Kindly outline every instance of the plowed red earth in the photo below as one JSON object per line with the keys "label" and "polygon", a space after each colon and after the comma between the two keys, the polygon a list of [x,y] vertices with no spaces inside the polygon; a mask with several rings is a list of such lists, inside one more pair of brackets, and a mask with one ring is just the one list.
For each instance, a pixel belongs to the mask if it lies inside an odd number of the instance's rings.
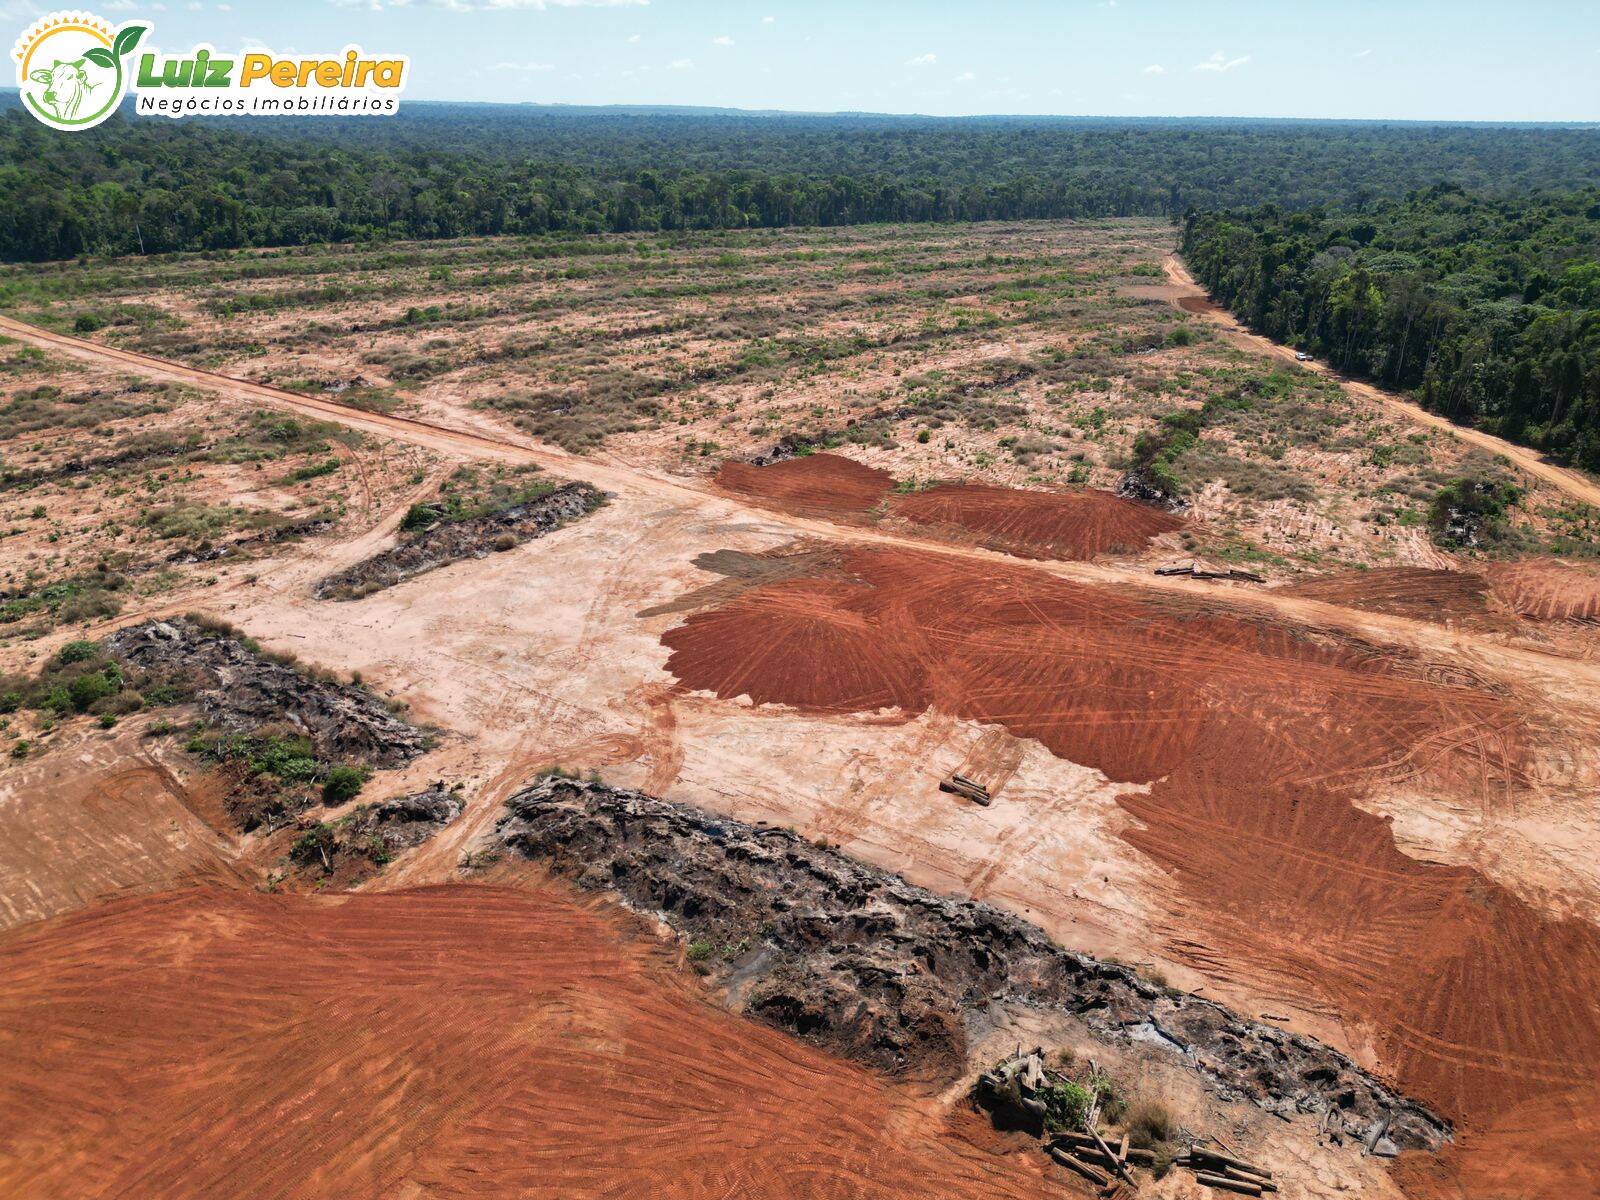
{"label": "plowed red earth", "polygon": [[716,479],[718,486],[761,504],[798,515],[865,520],[885,516],[911,526],[916,532],[959,543],[977,543],[1025,558],[1087,560],[1107,551],[1137,552],[1155,535],[1182,527],[1183,521],[1167,511],[1092,489],[1063,492],[1029,491],[981,485],[943,484],[918,493],[892,494],[895,481],[889,474],[837,455],[822,453],[786,460],[762,468],[735,462],[724,464]]}
{"label": "plowed red earth", "polygon": [[715,481],[723,489],[796,515],[831,515],[866,514],[883,501],[895,483],[889,472],[869,467],[844,457],[823,453],[787,459],[762,467],[739,462],[727,462],[720,468]]}
{"label": "plowed red earth", "polygon": [[1180,528],[1184,522],[1166,510],[1125,500],[1110,493],[1092,489],[1066,493],[1024,491],[982,485],[950,484],[894,498],[890,513],[921,527],[957,538],[970,535],[989,547],[1024,557],[1088,560],[1104,552],[1137,552],[1154,536]]}
{"label": "plowed red earth", "polygon": [[1466,572],[1404,566],[1341,573],[1286,587],[1285,593],[1349,607],[1431,621],[1456,621],[1482,624],[1488,620],[1488,582],[1482,576]]}
{"label": "plowed red earth", "polygon": [[[1472,870],[1417,862],[1397,850],[1387,822],[1351,803],[1380,785],[1404,781],[1498,805],[1516,800],[1530,737],[1512,702],[1459,671],[1437,671],[1399,654],[1216,609],[1137,599],[1023,570],[987,567],[897,550],[846,549],[836,572],[766,585],[686,620],[663,636],[680,686],[823,711],[937,708],[1037,739],[1057,755],[1151,789],[1121,801],[1138,822],[1125,836],[1170,872],[1190,898],[1174,919],[1191,939],[1199,927],[1213,955],[1341,1012],[1372,1035],[1384,1066],[1407,1091],[1461,1122],[1465,1138],[1455,1150],[1406,1175],[1417,1195],[1600,1195],[1600,1161],[1583,1149],[1600,1137],[1600,933],[1586,923],[1552,921]],[[1536,1189],[1499,1193],[1496,1182],[1518,1174]],[[1534,1154],[1529,1128],[1562,1131]],[[1535,1109],[1563,1113],[1561,1125],[1533,1124]]]}
{"label": "plowed red earth", "polygon": [[1497,564],[1490,568],[1495,593],[1514,611],[1528,619],[1538,621],[1570,621],[1591,624],[1600,623],[1600,570],[1552,560],[1526,560],[1520,562]]}
{"label": "plowed red earth", "polygon": [[322,900],[200,888],[125,900],[6,935],[0,948],[0,1195],[19,1198],[148,1198],[585,1197],[1039,1197],[1047,1190],[1038,1155],[1005,1153],[968,1112],[939,1116],[930,1101],[706,1003],[671,968],[606,914],[581,907],[551,885],[523,889],[458,886]]}

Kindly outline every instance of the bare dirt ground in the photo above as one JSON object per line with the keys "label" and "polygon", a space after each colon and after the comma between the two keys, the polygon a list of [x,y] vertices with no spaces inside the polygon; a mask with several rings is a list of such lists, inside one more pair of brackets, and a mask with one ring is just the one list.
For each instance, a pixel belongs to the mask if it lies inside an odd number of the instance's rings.
{"label": "bare dirt ground", "polygon": [[[192,888],[124,901],[23,931],[0,946],[6,984],[0,999],[3,1144],[0,1187],[8,1196],[559,1197],[896,1197],[923,1190],[950,1197],[1039,1197],[1050,1191],[1042,1158],[1010,1153],[976,1118],[710,1006],[679,971],[612,914],[583,907],[559,886],[528,879],[517,887],[462,886],[318,899]],[[171,1069],[180,1044],[185,1067]]]}
{"label": "bare dirt ground", "polygon": [[[622,433],[582,458],[453,401],[441,385],[387,413],[211,375],[124,349],[6,323],[4,333],[65,358],[204,389],[218,412],[294,410],[425,454],[414,463],[392,449],[370,515],[197,584],[4,650],[8,667],[151,612],[202,606],[304,660],[361,676],[441,732],[437,750],[373,786],[394,795],[437,778],[466,785],[464,817],[386,868],[365,891],[449,882],[499,815],[502,801],[541,767],[559,765],[740,817],[791,826],[929,887],[984,898],[1024,914],[1069,947],[1120,957],[1251,1014],[1271,1012],[1379,1069],[1460,1123],[1461,1143],[1437,1159],[1403,1160],[1392,1179],[1415,1197],[1588,1194],[1600,1187],[1581,1145],[1594,1137],[1600,1059],[1600,869],[1596,865],[1600,669],[1589,659],[1596,590],[1590,568],[1546,557],[1468,560],[1433,549],[1417,526],[1349,518],[1416,464],[1375,466],[1361,448],[1321,447],[1292,462],[1312,499],[1251,500],[1212,480],[1188,511],[1133,539],[1089,537],[1060,498],[1115,486],[1114,457],[1163,410],[1152,392],[1137,414],[1109,415],[1128,383],[1065,396],[1066,383],[1003,384],[1027,413],[1051,403],[1117,431],[1081,439],[1091,470],[1033,472],[998,441],[1030,430],[951,416],[918,442],[922,414],[873,439],[763,469],[665,453],[679,427],[705,431],[727,412]],[[422,1015],[437,1002],[465,1029],[524,1029],[508,994],[550,972],[573,1010],[627,959],[596,949],[564,900],[451,891],[356,896],[342,905],[188,892],[60,918],[111,889],[156,890],[220,861],[178,797],[203,793],[204,771],[168,740],[150,751],[172,774],[136,808],[154,823],[124,840],[125,809],[67,795],[46,773],[86,759],[85,781],[126,758],[123,730],[76,729],[36,760],[7,764],[1,805],[12,931],[0,945],[15,967],[0,1003],[35,1006],[51,987],[115,988],[117,951],[149,921],[204,931],[216,964],[189,982],[219,997],[245,960],[269,964],[279,944],[309,945],[322,990],[265,984],[224,1064],[185,1100],[142,1064],[170,1051],[173,1023],[94,1067],[136,1072],[151,1106],[201,1106],[268,1061],[252,1042],[275,1004],[326,996],[349,970],[395,1002],[388,1032],[348,1001],[369,1077],[307,1016],[290,1031],[311,1041],[284,1100],[381,1082],[413,1067],[394,1047],[414,1037],[437,1115],[471,1092],[515,1096],[438,1136],[419,1166],[399,1166],[405,1109],[347,1153],[323,1140],[339,1109],[305,1097],[259,1150],[263,1180],[279,1153],[327,1161],[325,1193],[409,1178],[418,1198],[483,1181],[483,1195],[565,1182],[568,1194],[629,1194],[648,1158],[624,1155],[613,1178],[587,1148],[560,1177],[552,1142],[528,1158],[494,1149],[556,1104],[605,1113],[620,1101],[576,1068],[551,1095],[487,1069]],[[311,600],[315,581],[390,544],[405,508],[456,462],[532,463],[612,492],[607,508],[511,552],[451,565],[349,604]],[[692,1196],[798,1178],[812,1167],[739,1174],[774,1143],[746,1137],[721,1114],[755,1104],[719,1066],[708,1093],[740,1097],[729,1109],[703,1107],[681,1140],[722,1146],[714,1176],[640,1132]],[[69,1125],[73,1075],[63,1066],[62,1092],[37,1096],[13,1179],[89,1170],[110,1195],[138,1164],[134,1151],[45,1153]],[[1153,299],[1126,309],[1163,330],[1148,355],[1207,395],[1267,372],[1257,348],[1164,340],[1192,324]],[[1314,1126],[1277,1132],[1301,1195],[1385,1194],[1395,1183],[1350,1151],[1318,1146]],[[905,1185],[879,1137],[861,1111],[925,1113],[926,1099],[875,1093],[836,1126],[834,1168],[864,1189]],[[967,1132],[910,1160],[948,1190],[1034,1186],[1038,1177]],[[1153,576],[1152,563],[1254,547],[1281,560],[1244,559],[1287,585],[1262,590]],[[1025,341],[1066,342],[1086,317],[1060,310],[1056,327],[998,326],[942,346],[946,371],[1007,356]],[[677,1048],[658,985],[634,981],[642,1029],[609,1015],[604,1035],[646,1063],[654,1039]],[[412,999],[387,971],[415,902],[417,931],[461,969],[428,974]],[[1412,444],[1403,412],[1354,396],[1396,423],[1373,435],[1451,468],[1467,454],[1434,428]],[[803,408],[742,435],[743,450],[835,423],[812,389]],[[1099,252],[1159,270],[1160,249],[1148,225],[1100,228]],[[175,1195],[200,1194],[215,1181],[179,1173],[176,1134],[149,1158]],[[784,1113],[812,1139],[835,1118],[783,1083]],[[984,780],[996,796],[985,810],[935,790],[951,770]],[[1278,382],[1283,403],[1321,412],[1345,394]],[[526,963],[505,953],[516,905],[534,906]],[[1260,481],[1227,451],[1206,461],[1244,487]],[[108,937],[94,979],[59,966],[84,962],[91,937]],[[999,482],[1040,488],[1037,508],[987,490]],[[1065,512],[1045,533],[1011,523],[1054,505]],[[834,395],[858,384],[818,372],[805,385]],[[1147,273],[1107,275],[1107,293],[1140,285]],[[1530,488],[1558,495],[1561,478],[1530,470]],[[667,1087],[684,1068],[661,1066],[649,1085]],[[39,1055],[60,1053],[43,1017]],[[563,966],[562,939],[590,949]],[[249,840],[230,851],[258,869]]]}

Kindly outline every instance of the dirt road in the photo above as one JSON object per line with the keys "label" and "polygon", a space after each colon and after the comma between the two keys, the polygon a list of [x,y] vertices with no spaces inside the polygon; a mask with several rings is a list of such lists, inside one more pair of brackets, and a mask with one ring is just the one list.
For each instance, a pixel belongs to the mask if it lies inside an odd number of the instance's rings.
{"label": "dirt road", "polygon": [[[1376,403],[1409,421],[1448,433],[1462,441],[1508,459],[1520,469],[1585,504],[1600,506],[1600,484],[1579,472],[1549,462],[1536,451],[1456,423],[1387,391],[1347,378],[1318,361],[1298,364],[1338,381],[1346,391]],[[1173,302],[1225,329],[1231,342],[1239,347],[1294,362],[1296,351],[1249,331],[1226,310],[1213,304],[1176,255],[1168,255],[1163,267],[1170,283],[1189,292],[1175,297]],[[1183,299],[1205,300],[1205,306],[1182,306]]]}

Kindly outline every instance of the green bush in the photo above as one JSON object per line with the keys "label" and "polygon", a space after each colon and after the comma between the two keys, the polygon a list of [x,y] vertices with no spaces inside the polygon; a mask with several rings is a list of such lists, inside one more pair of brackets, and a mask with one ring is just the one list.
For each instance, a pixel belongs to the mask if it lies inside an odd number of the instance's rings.
{"label": "green bush", "polygon": [[68,686],[67,690],[72,708],[79,712],[86,712],[97,702],[114,694],[118,685],[104,673],[95,672],[82,675],[73,680]]}
{"label": "green bush", "polygon": [[325,804],[334,805],[346,802],[358,795],[367,780],[367,772],[361,768],[342,764],[332,767],[323,783],[322,798]]}
{"label": "green bush", "polygon": [[58,652],[56,658],[58,663],[62,665],[69,665],[89,660],[97,656],[100,652],[100,646],[94,641],[79,640],[66,643]]}
{"label": "green bush", "polygon": [[1061,1083],[1041,1089],[1038,1095],[1046,1107],[1045,1125],[1052,1130],[1077,1129],[1081,1128],[1088,1111],[1091,1100],[1089,1091],[1070,1079]]}
{"label": "green bush", "polygon": [[435,503],[418,502],[411,505],[402,521],[401,527],[403,531],[414,532],[427,528],[441,519],[444,514],[441,506]]}

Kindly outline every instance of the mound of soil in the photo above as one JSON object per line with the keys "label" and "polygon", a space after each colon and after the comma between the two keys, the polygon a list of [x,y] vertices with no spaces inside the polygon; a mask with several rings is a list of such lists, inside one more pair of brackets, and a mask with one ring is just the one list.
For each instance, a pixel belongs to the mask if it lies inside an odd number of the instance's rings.
{"label": "mound of soil", "polygon": [[1600,569],[1549,559],[1527,559],[1516,562],[1490,565],[1489,571],[1495,595],[1522,618],[1539,622],[1570,622],[1592,625],[1600,624]]}
{"label": "mound of soil", "polygon": [[762,467],[740,462],[724,462],[716,477],[716,484],[723,489],[796,515],[845,516],[869,514],[889,493],[895,481],[887,471],[869,467],[848,458],[830,453],[819,453],[783,459]]}
{"label": "mound of soil", "polygon": [[835,454],[819,453],[757,465],[740,462],[725,462],[716,478],[717,486],[779,511],[846,521],[891,520],[913,531],[958,543],[976,543],[1025,558],[1087,560],[1107,551],[1137,552],[1154,536],[1182,527],[1183,521],[1168,510],[1092,489],[1061,492],[1021,490],[974,484],[942,484],[919,492],[894,493],[895,481],[889,473]]}
{"label": "mound of soil", "polygon": [[12,1199],[343,1200],[649,1197],[653,1200],[889,1200],[932,1194],[946,1200],[1039,1200],[1060,1194],[1038,1163],[1011,1152],[967,1110],[935,1111],[924,1096],[705,1002],[618,911],[597,910],[557,882],[515,888],[460,886],[318,898],[201,888],[121,901],[0,938],[0,1194]]}
{"label": "mound of soil", "polygon": [[474,518],[442,522],[350,568],[325,577],[314,586],[313,593],[319,599],[352,600],[392,586],[417,575],[469,558],[483,558],[545,535],[598,509],[605,501],[605,494],[584,481],[570,482],[537,499]]}
{"label": "mound of soil", "polygon": [[1451,620],[1481,623],[1488,617],[1489,584],[1482,576],[1465,572],[1404,566],[1339,573],[1284,587],[1286,593],[1354,608],[1436,622]]}
{"label": "mound of soil", "polygon": [[583,888],[612,890],[633,908],[665,920],[691,941],[690,957],[719,964],[749,1012],[812,1041],[887,1071],[954,1077],[966,1067],[965,1021],[996,1001],[1064,1008],[1107,1038],[1163,1043],[1226,1099],[1247,1099],[1273,1112],[1330,1112],[1355,1136],[1382,1127],[1403,1147],[1436,1147],[1450,1135],[1446,1123],[1395,1094],[1339,1054],[1312,1040],[1240,1019],[1214,1003],[1149,983],[1127,968],[1063,950],[1034,926],[982,903],[940,896],[782,830],[758,827],[602,784],[550,777],[510,797],[497,833],[502,843],[575,879]]}
{"label": "mound of soil", "polygon": [[992,548],[1026,558],[1089,560],[1104,552],[1136,553],[1153,537],[1182,527],[1183,521],[1169,511],[1090,488],[1072,492],[1038,492],[969,484],[945,484],[920,492],[897,496],[891,501],[890,514],[917,526],[961,538],[967,534]]}
{"label": "mound of soil", "polygon": [[361,687],[318,678],[258,651],[237,636],[203,627],[188,618],[150,621],[115,632],[105,642],[106,652],[117,660],[159,676],[184,678],[207,720],[230,732],[249,732],[268,726],[288,726],[311,741],[319,756],[332,760],[361,762],[384,768],[400,767],[426,751],[430,738],[425,732],[395,717],[376,696]]}

